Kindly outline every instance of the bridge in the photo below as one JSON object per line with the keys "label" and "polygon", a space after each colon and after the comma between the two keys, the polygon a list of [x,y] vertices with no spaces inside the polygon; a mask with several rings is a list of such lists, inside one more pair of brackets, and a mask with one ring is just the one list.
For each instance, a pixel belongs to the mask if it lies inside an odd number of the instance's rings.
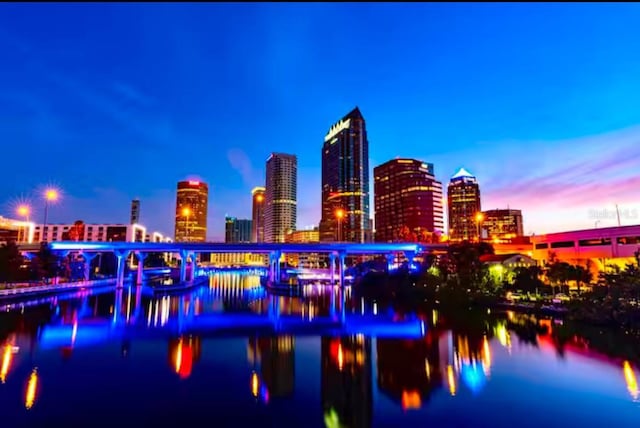
{"label": "bridge", "polygon": [[[283,253],[321,253],[329,255],[329,270],[332,284],[334,284],[336,264],[338,269],[339,283],[344,284],[346,255],[385,254],[391,264],[396,254],[402,253],[410,264],[417,253],[447,248],[447,244],[385,243],[356,243],[336,242],[314,243],[252,243],[244,244],[176,242],[95,242],[55,241],[49,243],[51,250],[62,255],[67,255],[73,252],[81,253],[85,261],[85,279],[89,280],[89,267],[92,259],[98,254],[104,252],[112,252],[117,258],[117,272],[116,277],[117,287],[123,287],[126,260],[132,254],[136,254],[138,265],[136,284],[143,284],[143,263],[147,253],[178,253],[181,259],[180,270],[180,282],[192,282],[197,272],[197,255],[203,253],[257,253],[269,255],[269,281],[280,282],[281,276],[280,260]],[[40,250],[40,244],[23,244],[18,247],[24,253],[32,253]],[[187,277],[187,262],[190,266],[190,273]]]}

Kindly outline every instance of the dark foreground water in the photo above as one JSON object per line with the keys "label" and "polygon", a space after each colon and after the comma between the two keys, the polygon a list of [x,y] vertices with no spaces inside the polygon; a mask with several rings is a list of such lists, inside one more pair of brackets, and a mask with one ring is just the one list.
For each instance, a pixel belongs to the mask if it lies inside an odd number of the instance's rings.
{"label": "dark foreground water", "polygon": [[0,427],[191,427],[430,427],[636,427],[640,421],[640,410],[636,345],[614,334],[598,332],[582,336],[559,322],[510,313],[456,314],[448,315],[424,308],[412,314],[355,298],[347,292],[309,287],[304,298],[267,297],[255,278],[226,274],[212,278],[211,286],[182,296],[154,297],[140,288],[60,296],[27,305],[0,305]]}

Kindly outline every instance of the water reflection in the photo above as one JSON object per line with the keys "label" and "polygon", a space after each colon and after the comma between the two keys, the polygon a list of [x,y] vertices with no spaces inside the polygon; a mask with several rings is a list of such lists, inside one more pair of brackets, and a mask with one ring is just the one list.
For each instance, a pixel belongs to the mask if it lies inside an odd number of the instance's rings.
{"label": "water reflection", "polygon": [[[408,311],[378,302],[353,299],[348,291],[333,287],[308,286],[301,297],[266,295],[257,278],[223,273],[211,276],[209,286],[183,295],[156,296],[142,286],[101,293],[81,292],[74,296],[55,297],[35,305],[19,304],[1,315],[0,409],[18,421],[24,416],[12,404],[18,396],[30,414],[46,417],[52,406],[71,409],[70,402],[54,392],[68,382],[78,385],[101,372],[122,382],[148,386],[135,397],[153,406],[155,394],[169,395],[179,408],[219,392],[225,400],[209,402],[217,412],[230,412],[226,405],[235,409],[233,418],[249,418],[252,414],[283,426],[367,427],[424,424],[446,408],[448,418],[461,418],[463,413],[455,410],[477,405],[470,398],[492,401],[507,397],[525,408],[531,398],[521,392],[532,387],[542,396],[563,384],[564,392],[577,403],[605,394],[615,398],[607,403],[621,423],[639,416],[637,404],[640,394],[637,381],[638,347],[615,335],[602,340],[603,333],[578,330],[558,320],[514,313],[449,313],[425,307]],[[82,393],[103,397],[73,411],[81,413],[92,407],[116,402],[85,386]],[[487,412],[484,420],[473,426],[509,426]],[[547,411],[561,416],[568,410],[549,399]],[[60,356],[67,362],[64,375],[55,375]],[[536,385],[527,382],[529,370],[541,376]],[[175,385],[176,381],[187,395],[174,395]],[[246,398],[263,407],[247,407]],[[40,383],[48,386],[42,395]]]}

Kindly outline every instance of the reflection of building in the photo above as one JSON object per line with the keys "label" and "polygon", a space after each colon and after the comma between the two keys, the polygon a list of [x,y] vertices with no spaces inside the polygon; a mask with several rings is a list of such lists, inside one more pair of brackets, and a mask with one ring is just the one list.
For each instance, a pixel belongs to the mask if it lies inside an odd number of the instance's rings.
{"label": "reflection of building", "polygon": [[169,343],[169,364],[182,379],[188,378],[191,374],[193,367],[193,365],[199,361],[201,356],[201,341],[200,337],[194,336],[188,336],[170,340]]}
{"label": "reflection of building", "polygon": [[0,244],[12,241],[19,242],[26,242],[30,243],[34,241],[34,224],[31,222],[27,222],[0,217]]}
{"label": "reflection of building", "polygon": [[276,153],[272,153],[266,162],[266,181],[264,223],[264,242],[284,242],[287,233],[296,229],[297,213],[297,159],[295,155]]}
{"label": "reflection of building", "polygon": [[433,341],[430,345],[425,339],[413,340],[387,339],[377,338],[377,358],[378,386],[381,391],[400,404],[404,409],[419,408],[428,400],[432,392],[442,387],[443,377],[440,368],[438,341]]}
{"label": "reflection of building", "polygon": [[225,243],[251,243],[252,221],[247,219],[238,219],[234,217],[225,217]]}
{"label": "reflection of building", "polygon": [[131,203],[130,222],[130,224],[136,224],[140,222],[140,202],[138,199],[134,199]]}
{"label": "reflection of building", "polygon": [[209,260],[211,265],[219,267],[234,266],[264,266],[269,262],[265,262],[265,255],[258,253],[211,253]]}
{"label": "reflection of building", "polygon": [[511,209],[497,209],[493,210],[488,210],[483,212],[482,228],[488,239],[499,241],[512,239],[524,235],[523,228],[523,219],[521,210]]}
{"label": "reflection of building", "polygon": [[332,126],[324,138],[324,142],[322,150],[322,214],[320,224],[320,240],[325,241],[332,241],[365,242],[366,238],[370,236],[369,193],[369,163],[368,142],[365,121],[360,111],[357,107]]}
{"label": "reflection of building", "polygon": [[[77,222],[72,224],[47,224],[46,235],[44,240],[48,242],[71,240],[77,241],[118,242],[145,242],[148,236],[147,231],[145,226],[138,224],[86,224],[82,222]],[[34,241],[41,241],[41,235],[42,225],[35,225]],[[149,236],[155,239],[163,239],[161,234],[154,232]]]}
{"label": "reflection of building", "polygon": [[175,242],[205,242],[207,229],[208,191],[208,185],[203,182],[191,180],[178,182],[177,186],[175,228]]}
{"label": "reflection of building", "polygon": [[266,387],[270,397],[287,397],[293,394],[295,382],[295,365],[294,350],[295,344],[293,336],[280,336],[276,337],[262,337],[249,339],[249,363],[259,365],[260,369],[261,378]]}
{"label": "reflection of building", "polygon": [[372,420],[371,339],[360,335],[353,337],[332,338],[326,337],[321,338],[321,391],[323,406],[324,420],[339,421],[339,426],[358,427],[371,427]]}
{"label": "reflection of building", "polygon": [[394,159],[374,168],[375,241],[382,242],[414,241],[416,240],[427,241],[426,236],[434,232],[442,233],[444,228],[442,198],[442,184],[435,179],[433,164],[429,164],[413,159]]}
{"label": "reflection of building", "polygon": [[255,187],[252,191],[252,231],[251,242],[264,242],[264,217],[265,195],[265,187]]}
{"label": "reflection of building", "polygon": [[481,212],[480,193],[479,185],[476,178],[462,167],[450,180],[448,187],[448,206],[449,228],[449,238],[453,241],[462,241],[466,240],[471,241],[478,238],[479,225],[477,215]]}

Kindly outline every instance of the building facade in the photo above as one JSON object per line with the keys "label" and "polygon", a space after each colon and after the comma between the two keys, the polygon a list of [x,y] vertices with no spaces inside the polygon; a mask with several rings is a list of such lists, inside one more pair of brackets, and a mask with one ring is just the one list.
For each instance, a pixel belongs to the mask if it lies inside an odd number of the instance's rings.
{"label": "building facade", "polygon": [[296,229],[297,215],[297,159],[295,155],[279,153],[272,153],[266,162],[266,183],[264,217],[264,241],[269,243],[284,242],[287,233]]}
{"label": "building facade", "polygon": [[207,226],[208,194],[208,185],[204,182],[192,180],[178,182],[177,191],[175,221],[175,242],[206,242]]}
{"label": "building facade", "polygon": [[247,219],[238,219],[234,217],[226,217],[225,218],[225,243],[251,243],[252,225],[252,221]]}
{"label": "building facade", "polygon": [[370,235],[369,178],[369,163],[368,142],[365,121],[360,111],[357,107],[332,126],[324,138],[324,143],[322,149],[322,178],[321,201],[322,211],[320,225],[320,241],[366,242]]}
{"label": "building facade", "polygon": [[26,243],[30,243],[34,242],[34,238],[35,224],[31,222],[23,221],[1,217],[0,215],[0,246],[8,242]]}
{"label": "building facade", "polygon": [[39,242],[44,241],[48,242],[61,241],[107,242],[166,242],[171,240],[156,232],[148,233],[145,226],[138,224],[86,224],[81,221],[76,221],[75,223],[69,224],[47,224],[44,236],[42,236],[43,224],[35,224],[33,242]]}
{"label": "building facade", "polygon": [[140,202],[138,199],[134,199],[131,203],[130,222],[130,224],[136,224],[140,223]]}
{"label": "building facade", "polygon": [[413,159],[394,159],[374,168],[374,200],[375,222],[375,242],[392,242],[413,241],[432,242],[434,234],[440,235],[444,229],[442,184],[435,179],[433,165]]}
{"label": "building facade", "polygon": [[264,242],[264,218],[265,196],[265,187],[255,187],[252,191],[252,231],[251,242],[259,243]]}
{"label": "building facade", "polygon": [[495,209],[482,212],[481,228],[484,236],[493,241],[500,242],[510,240],[514,238],[524,236],[523,227],[523,218],[521,210],[513,209]]}
{"label": "building facade", "polygon": [[476,178],[462,167],[450,180],[447,191],[448,199],[449,237],[451,241],[472,241],[477,240],[479,236],[481,217],[481,208],[480,189]]}

